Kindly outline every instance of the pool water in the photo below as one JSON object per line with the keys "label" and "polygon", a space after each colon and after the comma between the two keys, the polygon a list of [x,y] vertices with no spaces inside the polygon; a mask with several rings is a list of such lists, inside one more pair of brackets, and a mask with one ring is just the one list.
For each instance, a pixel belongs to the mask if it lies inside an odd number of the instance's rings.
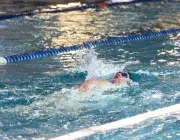
{"label": "pool water", "polygon": [[[175,104],[180,103],[180,42],[179,37],[173,40],[167,37],[134,42],[119,45],[95,47],[90,50],[85,50],[63,54],[57,56],[34,60],[30,60],[18,63],[9,64],[5,66],[0,66],[0,139],[46,139],[70,133],[80,129],[103,124],[129,117],[149,111]],[[133,34],[141,34],[153,31],[174,28],[179,28],[179,11],[180,3],[177,1],[168,1],[166,2],[142,3],[109,8],[98,11],[91,9],[81,12],[75,12],[51,14],[43,14],[31,17],[18,18],[0,21],[0,55],[5,56],[38,50],[46,48],[57,48],[60,46],[69,46],[73,44],[80,44],[84,42],[111,37],[132,35]],[[132,128],[119,129],[111,131],[107,133],[97,134],[83,139],[113,139],[117,140],[136,139],[179,139],[180,135],[179,130],[179,115],[172,116],[155,120],[149,120]],[[124,70],[132,73],[133,86],[125,88],[98,89],[88,93],[80,93],[75,89],[84,81],[91,78],[110,80],[110,82],[115,72]]]}

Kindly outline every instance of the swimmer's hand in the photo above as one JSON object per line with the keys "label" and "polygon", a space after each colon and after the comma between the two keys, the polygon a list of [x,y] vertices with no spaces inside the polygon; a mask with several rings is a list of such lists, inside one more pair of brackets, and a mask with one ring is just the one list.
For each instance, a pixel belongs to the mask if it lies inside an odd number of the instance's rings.
{"label": "swimmer's hand", "polygon": [[100,88],[112,85],[110,82],[103,80],[89,79],[91,80],[88,80],[81,84],[79,88],[77,89],[81,92],[85,92],[93,90],[96,88]]}

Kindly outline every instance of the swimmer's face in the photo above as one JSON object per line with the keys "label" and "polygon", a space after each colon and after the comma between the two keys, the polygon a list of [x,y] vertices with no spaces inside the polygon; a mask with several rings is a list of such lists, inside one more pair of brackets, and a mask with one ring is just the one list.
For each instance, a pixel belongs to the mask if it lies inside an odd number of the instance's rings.
{"label": "swimmer's face", "polygon": [[125,82],[128,81],[130,76],[129,75],[127,72],[120,72],[116,73],[113,79],[112,83],[120,84]]}

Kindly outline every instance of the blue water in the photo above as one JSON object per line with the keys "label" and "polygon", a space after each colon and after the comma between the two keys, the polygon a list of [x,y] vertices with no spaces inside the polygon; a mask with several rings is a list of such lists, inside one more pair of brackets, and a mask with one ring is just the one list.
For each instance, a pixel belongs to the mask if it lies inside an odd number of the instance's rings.
{"label": "blue water", "polygon": [[[179,38],[173,40],[168,37],[164,38],[159,38],[119,45],[98,47],[91,50],[84,50],[47,58],[36,60],[30,60],[18,63],[9,64],[5,66],[0,66],[0,139],[30,139],[37,138],[46,139],[62,135],[95,125],[99,125],[129,117],[138,114],[175,104],[180,103],[180,58],[180,42]],[[5,56],[20,53],[28,52],[45,48],[51,48],[58,47],[63,45],[67,46],[97,39],[103,39],[108,37],[123,36],[131,34],[142,34],[150,31],[174,28],[178,28],[179,12],[180,3],[174,2],[161,3],[159,2],[118,7],[99,11],[90,10],[82,12],[76,12],[57,14],[45,14],[29,17],[0,21],[0,55]],[[138,125],[133,128],[119,129],[103,134],[96,134],[85,139],[113,139],[117,140],[134,139],[177,139],[180,137],[179,128],[179,115],[169,117],[156,120],[151,120]],[[90,78],[105,79],[110,81],[115,73],[123,70],[131,72],[134,85],[128,88],[106,89],[101,89],[88,93],[80,94],[74,89],[82,82]]]}

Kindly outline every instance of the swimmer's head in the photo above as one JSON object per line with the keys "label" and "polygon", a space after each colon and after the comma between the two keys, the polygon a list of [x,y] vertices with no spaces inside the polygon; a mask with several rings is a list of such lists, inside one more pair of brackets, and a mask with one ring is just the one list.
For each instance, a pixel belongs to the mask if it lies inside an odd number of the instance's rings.
{"label": "swimmer's head", "polygon": [[126,84],[124,83],[128,84],[130,80],[130,76],[131,78],[130,73],[126,72],[117,72],[114,77],[112,83],[117,84]]}

